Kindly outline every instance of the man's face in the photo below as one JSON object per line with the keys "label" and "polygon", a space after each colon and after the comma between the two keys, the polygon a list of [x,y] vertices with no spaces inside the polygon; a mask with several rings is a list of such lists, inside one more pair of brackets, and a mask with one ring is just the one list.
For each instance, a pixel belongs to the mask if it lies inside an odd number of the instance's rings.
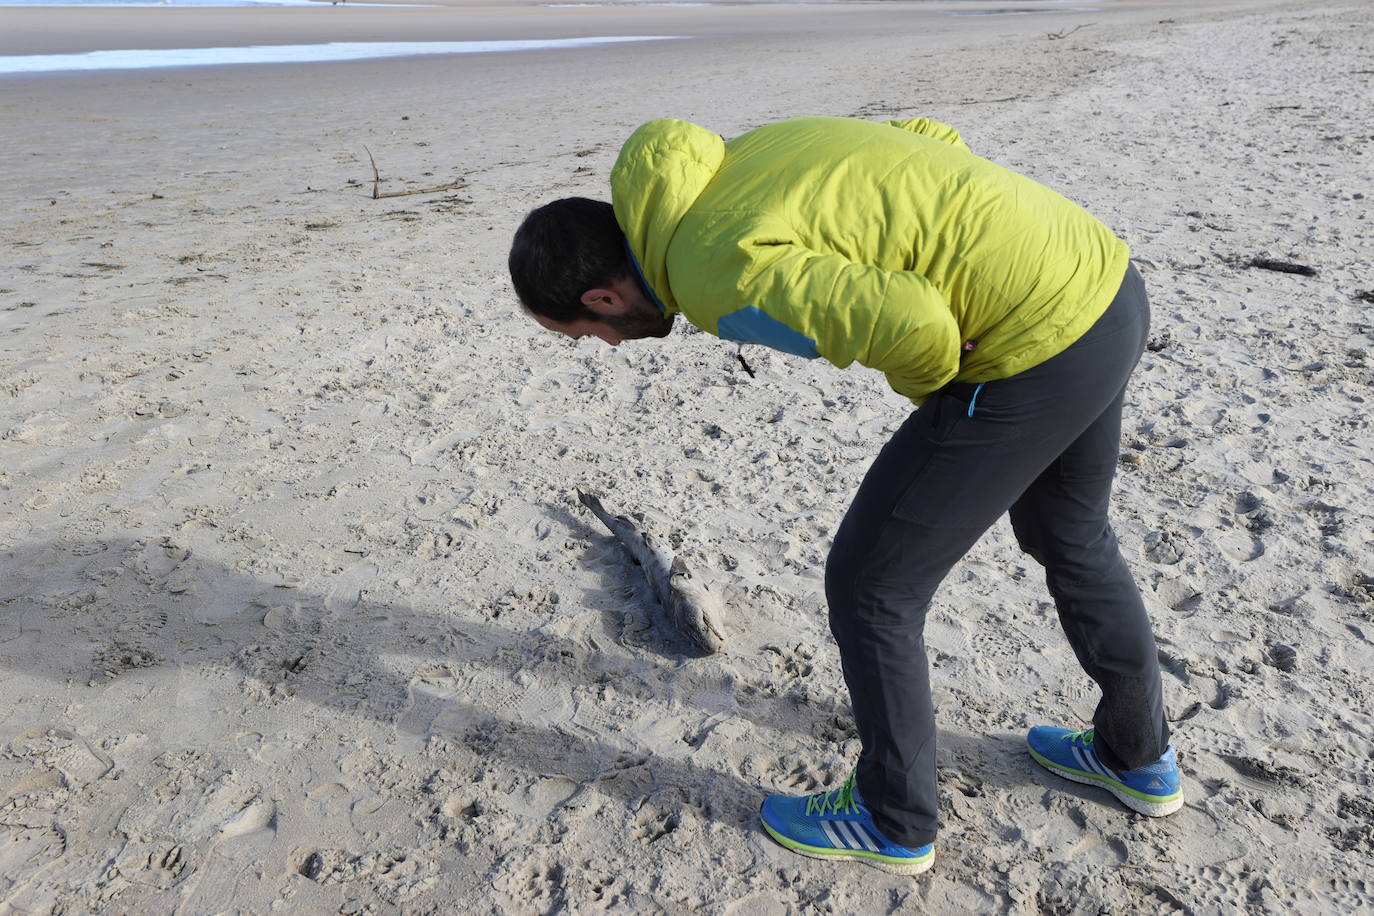
{"label": "man's face", "polygon": [[672,331],[675,315],[665,315],[647,298],[634,280],[624,277],[603,288],[588,290],[582,297],[582,304],[598,317],[578,319],[570,322],[557,322],[539,315],[532,316],[541,326],[576,339],[592,335],[615,347],[626,340],[666,336]]}

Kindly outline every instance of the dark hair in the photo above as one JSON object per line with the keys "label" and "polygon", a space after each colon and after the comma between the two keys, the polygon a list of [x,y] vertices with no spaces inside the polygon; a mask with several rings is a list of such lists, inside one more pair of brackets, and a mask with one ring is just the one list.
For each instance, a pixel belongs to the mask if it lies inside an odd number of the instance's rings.
{"label": "dark hair", "polygon": [[632,274],[624,236],[617,223],[611,203],[574,197],[554,201],[529,212],[515,234],[508,262],[513,286],[523,305],[532,312],[557,322],[565,322],[585,317],[589,312],[580,300],[584,292]]}

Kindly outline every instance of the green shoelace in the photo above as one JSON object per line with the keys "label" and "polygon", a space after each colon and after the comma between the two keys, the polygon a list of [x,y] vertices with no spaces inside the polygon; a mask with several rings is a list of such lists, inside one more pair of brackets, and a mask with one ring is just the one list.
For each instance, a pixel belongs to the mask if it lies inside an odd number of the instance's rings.
{"label": "green shoelace", "polygon": [[1080,740],[1087,745],[1093,743],[1094,728],[1089,728],[1081,731],[1072,732],[1065,736],[1071,741]]}
{"label": "green shoelace", "polygon": [[854,774],[852,773],[837,789],[809,796],[804,813],[808,815],[818,814],[822,816],[835,814],[846,815],[858,814],[859,809],[853,799],[854,785]]}

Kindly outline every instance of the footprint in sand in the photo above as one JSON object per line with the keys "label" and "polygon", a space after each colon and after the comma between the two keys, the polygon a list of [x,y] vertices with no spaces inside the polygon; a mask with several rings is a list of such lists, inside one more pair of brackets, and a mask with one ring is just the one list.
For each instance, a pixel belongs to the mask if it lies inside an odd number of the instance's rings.
{"label": "footprint in sand", "polygon": [[220,839],[227,839],[243,835],[269,827],[274,827],[276,815],[276,804],[259,796],[254,798],[240,810],[233,814],[221,824],[218,835]]}
{"label": "footprint in sand", "polygon": [[636,812],[634,834],[639,841],[647,845],[651,845],[669,835],[680,826],[679,807],[670,806],[666,808],[656,804],[647,802]]}
{"label": "footprint in sand", "polygon": [[1349,600],[1357,604],[1366,605],[1374,603],[1374,577],[1359,570],[1350,569],[1345,571],[1338,575],[1337,580],[1331,587],[1332,593],[1338,596]]}
{"label": "footprint in sand", "polygon": [[1287,644],[1269,644],[1264,659],[1265,663],[1281,671],[1290,672],[1296,670],[1298,662],[1298,651]]}
{"label": "footprint in sand", "polygon": [[519,908],[532,912],[554,912],[562,909],[566,900],[565,881],[566,877],[564,868],[555,861],[537,859],[527,863],[512,877],[510,890],[521,903]]}
{"label": "footprint in sand", "polygon": [[1337,537],[1343,532],[1345,525],[1344,508],[1328,504],[1321,501],[1312,501],[1303,505],[1303,509],[1316,525],[1319,533],[1323,537]]}
{"label": "footprint in sand", "polygon": [[366,587],[375,583],[379,574],[378,566],[368,563],[358,563],[341,572],[331,583],[325,598],[325,607],[330,613],[352,609],[360,603]]}
{"label": "footprint in sand", "polygon": [[182,844],[174,843],[131,840],[120,853],[113,864],[111,871],[136,883],[163,890],[173,887],[194,870],[190,853]]}
{"label": "footprint in sand", "polygon": [[87,679],[87,686],[95,686],[104,681],[110,681],[130,671],[158,666],[164,662],[162,658],[150,650],[117,640],[110,645],[96,652],[92,659],[90,673]]}
{"label": "footprint in sand", "polygon": [[811,794],[822,788],[822,783],[805,763],[797,763],[788,769],[782,760],[777,769],[783,772],[783,776],[779,783],[781,787],[794,794]]}
{"label": "footprint in sand", "polygon": [[0,826],[0,894],[7,895],[11,889],[24,882],[25,878],[64,855],[67,850],[66,834],[56,825],[31,825],[5,824]]}
{"label": "footprint in sand", "polygon": [[1257,559],[1265,554],[1266,548],[1263,540],[1238,531],[1226,531],[1216,537],[1216,543],[1221,552],[1232,560],[1239,563],[1246,563]]}
{"label": "footprint in sand", "polygon": [[814,650],[799,644],[791,648],[784,648],[772,645],[763,647],[763,651],[770,653],[772,667],[778,676],[790,680],[796,680],[808,677],[813,673]]}
{"label": "footprint in sand", "polygon": [[1219,754],[1220,758],[1236,772],[1240,781],[1253,789],[1263,793],[1272,792],[1275,786],[1302,787],[1308,783],[1308,777],[1299,771],[1289,767],[1242,755]]}
{"label": "footprint in sand", "polygon": [[1179,563],[1184,555],[1183,549],[1173,533],[1166,530],[1150,532],[1145,539],[1145,553],[1150,561],[1164,565],[1173,565]]}
{"label": "footprint in sand", "polygon": [[1154,585],[1154,591],[1157,598],[1166,606],[1175,612],[1194,612],[1201,605],[1205,596],[1193,586],[1191,582],[1184,578],[1163,579]]}

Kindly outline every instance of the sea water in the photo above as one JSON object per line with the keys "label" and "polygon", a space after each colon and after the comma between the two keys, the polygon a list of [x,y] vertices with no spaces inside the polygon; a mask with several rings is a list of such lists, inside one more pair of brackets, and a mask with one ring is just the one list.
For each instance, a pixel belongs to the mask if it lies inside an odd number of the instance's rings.
{"label": "sea water", "polygon": [[131,69],[238,64],[290,63],[356,60],[387,57],[502,52],[529,50],[564,49],[629,42],[674,40],[680,36],[605,36],[557,39],[501,40],[440,42],[336,42],[332,43],[176,49],[135,49],[101,50],[79,53],[0,56],[0,74],[33,73],[64,71]]}

